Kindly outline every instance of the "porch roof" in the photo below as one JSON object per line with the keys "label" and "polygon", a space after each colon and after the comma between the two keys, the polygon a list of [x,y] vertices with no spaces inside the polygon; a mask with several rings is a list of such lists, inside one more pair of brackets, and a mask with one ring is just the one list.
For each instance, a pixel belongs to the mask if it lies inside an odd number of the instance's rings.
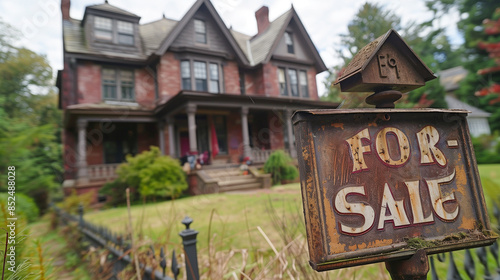
{"label": "porch roof", "polygon": [[83,119],[89,121],[102,121],[125,122],[150,122],[157,121],[151,109],[136,105],[135,103],[130,105],[126,104],[117,105],[119,104],[109,104],[103,103],[93,104],[87,103],[85,104],[77,104],[68,106],[65,111],[64,126],[67,127],[75,126],[77,119]]}
{"label": "porch roof", "polygon": [[245,107],[250,109],[273,110],[283,110],[320,109],[334,109],[338,107],[339,103],[328,102],[324,101],[303,99],[304,98],[276,97],[249,95],[223,94],[215,94],[206,92],[182,91],[176,95],[167,100],[160,100],[160,103],[154,111],[155,115],[161,117],[174,114],[185,108],[189,104],[206,107],[221,108],[240,108]]}

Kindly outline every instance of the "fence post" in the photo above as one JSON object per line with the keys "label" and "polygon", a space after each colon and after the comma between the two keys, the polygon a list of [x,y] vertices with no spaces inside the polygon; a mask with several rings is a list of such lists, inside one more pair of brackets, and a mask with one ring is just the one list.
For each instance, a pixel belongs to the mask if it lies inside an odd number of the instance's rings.
{"label": "fence post", "polygon": [[84,214],[84,208],[82,203],[80,203],[78,207],[79,220],[79,224],[80,228],[83,228],[84,224],[83,216]]}
{"label": "fence post", "polygon": [[182,221],[182,222],[187,228],[178,234],[182,237],[185,256],[185,267],[187,278],[187,280],[199,280],[199,271],[198,266],[197,255],[196,242],[197,242],[196,238],[198,231],[189,228],[193,221],[190,217],[186,216]]}

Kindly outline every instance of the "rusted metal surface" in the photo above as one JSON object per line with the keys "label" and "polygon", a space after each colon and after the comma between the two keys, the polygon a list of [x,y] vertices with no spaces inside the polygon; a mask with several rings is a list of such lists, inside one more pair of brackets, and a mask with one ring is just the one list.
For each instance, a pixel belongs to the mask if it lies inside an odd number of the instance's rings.
{"label": "rusted metal surface", "polygon": [[419,249],[409,260],[398,260],[390,262],[386,262],[386,268],[389,272],[391,276],[392,280],[423,280],[427,279],[427,274],[429,270],[429,262],[425,250]]}
{"label": "rusted metal surface", "polygon": [[319,271],[384,261],[407,260],[422,248],[425,255],[471,247],[483,246],[493,243],[496,237],[491,234],[490,227],[466,121],[467,111],[431,109],[358,109],[354,110],[309,110],[296,112],[293,117],[301,180],[302,193],[311,266]]}

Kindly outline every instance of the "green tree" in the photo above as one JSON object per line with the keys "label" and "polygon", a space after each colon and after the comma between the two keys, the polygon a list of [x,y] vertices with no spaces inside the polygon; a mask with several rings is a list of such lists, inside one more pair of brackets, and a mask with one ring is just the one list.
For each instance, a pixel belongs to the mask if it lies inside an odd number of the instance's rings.
{"label": "green tree", "polygon": [[465,63],[463,64],[469,73],[466,78],[462,81],[456,95],[465,102],[489,112],[493,115],[489,118],[490,125],[493,130],[500,130],[500,103],[490,102],[495,99],[494,95],[488,95],[484,97],[479,97],[484,94],[480,91],[484,88],[494,86],[494,84],[500,82],[500,71],[494,72],[490,72],[484,75],[477,74],[482,69],[486,69],[495,66],[495,62],[485,48],[480,48],[480,44],[487,42],[491,43],[500,41],[500,34],[488,34],[485,30],[485,26],[482,22],[489,18],[498,19],[499,15],[495,15],[494,11],[500,7],[499,0],[460,0],[456,1],[446,0],[430,0],[425,3],[434,12],[436,19],[453,8],[459,11],[461,20],[457,23],[457,27],[464,36],[464,55]]}
{"label": "green tree", "polygon": [[[61,125],[61,114],[57,107],[57,96],[52,85],[52,71],[45,56],[39,55],[26,48],[14,46],[12,42],[16,40],[16,31],[6,24],[0,21],[0,174],[6,174],[8,166],[15,166],[16,172],[16,192],[24,193],[34,198],[41,210],[45,209],[47,198],[50,192],[57,192],[60,188],[60,178],[62,174],[62,151],[60,143]],[[0,192],[7,191],[6,181],[0,181]]]}
{"label": "green tree", "polygon": [[[405,40],[408,44],[432,70],[437,71],[459,65],[461,57],[452,48],[442,29],[433,29],[432,22],[424,22],[417,25],[414,21],[403,25],[400,17],[380,4],[365,3],[360,9],[348,26],[348,34],[341,35],[340,47],[337,51],[345,64],[333,67],[324,83],[329,90],[328,94],[322,99],[326,100],[340,102],[344,101],[344,107],[354,107],[365,106],[364,101],[365,97],[372,93],[341,93],[339,89],[331,86],[343,69],[360,49],[387,32],[391,28],[396,30]],[[444,88],[440,86],[439,82],[434,82],[409,93],[406,99],[406,104],[401,101],[395,104],[399,106],[418,106],[447,107],[444,98]]]}

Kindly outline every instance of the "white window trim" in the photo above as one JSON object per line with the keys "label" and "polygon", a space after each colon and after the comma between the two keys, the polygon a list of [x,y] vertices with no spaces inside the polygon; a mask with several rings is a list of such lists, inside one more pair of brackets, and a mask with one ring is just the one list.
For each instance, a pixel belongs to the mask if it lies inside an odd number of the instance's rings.
{"label": "white window trim", "polygon": [[[196,79],[194,73],[194,62],[201,62],[205,63],[206,68],[206,72],[207,90],[201,92],[209,92],[215,94],[224,93],[224,74],[223,76],[224,71],[222,63],[218,61],[200,59],[196,58],[184,58],[180,60],[180,65],[184,61],[189,61],[190,71],[191,89],[187,89],[183,88],[182,77],[182,71],[181,73],[181,89],[191,91],[200,91],[196,89]],[[210,64],[216,64],[218,67],[218,92],[210,92],[210,83],[211,79],[210,70]],[[179,68],[181,72],[183,67],[179,67]]]}
{"label": "white window trim", "polygon": [[[97,42],[106,43],[112,43],[116,45],[125,46],[130,46],[134,47],[136,43],[137,33],[136,35],[135,28],[135,24],[134,22],[119,20],[117,19],[100,16],[94,16],[92,27],[93,29],[92,35],[93,37],[93,41]],[[111,32],[112,36],[111,40],[97,38],[95,33],[97,32],[95,31],[100,29],[96,27],[96,20],[97,18],[101,18],[111,20]],[[121,32],[118,31],[118,22],[123,22],[132,24],[132,34],[125,33]],[[122,43],[119,42],[119,35],[121,34],[132,35],[132,44],[128,44]]]}

